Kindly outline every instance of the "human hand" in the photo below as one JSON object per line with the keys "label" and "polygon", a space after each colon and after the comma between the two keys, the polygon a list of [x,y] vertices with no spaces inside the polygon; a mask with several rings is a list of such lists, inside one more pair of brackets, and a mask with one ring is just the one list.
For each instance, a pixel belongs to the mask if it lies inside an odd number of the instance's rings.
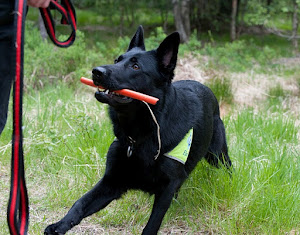
{"label": "human hand", "polygon": [[47,8],[49,6],[50,2],[50,0],[28,0],[27,3],[30,6],[40,8]]}

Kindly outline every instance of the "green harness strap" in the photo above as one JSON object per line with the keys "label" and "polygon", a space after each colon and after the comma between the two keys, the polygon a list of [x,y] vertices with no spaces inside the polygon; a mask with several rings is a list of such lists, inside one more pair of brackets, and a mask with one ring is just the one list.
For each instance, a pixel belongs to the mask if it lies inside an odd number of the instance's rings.
{"label": "green harness strap", "polygon": [[164,155],[169,158],[173,159],[180,162],[180,163],[185,164],[185,163],[187,160],[192,142],[193,134],[193,128],[189,130],[189,131],[177,146],[172,150]]}

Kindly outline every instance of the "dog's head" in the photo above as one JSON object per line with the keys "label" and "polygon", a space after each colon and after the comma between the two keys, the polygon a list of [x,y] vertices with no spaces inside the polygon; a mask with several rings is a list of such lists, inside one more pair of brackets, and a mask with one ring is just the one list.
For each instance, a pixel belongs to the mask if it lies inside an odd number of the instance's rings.
{"label": "dog's head", "polygon": [[98,101],[105,103],[107,103],[112,106],[128,104],[134,102],[131,98],[120,96],[114,93],[114,91],[122,89],[129,89],[151,95],[157,95],[157,91],[170,84],[173,78],[176,65],[178,49],[180,41],[179,35],[177,32],[173,33],[166,37],[156,50],[146,51],[145,49],[143,27],[139,26],[129,45],[127,52],[121,55],[115,60],[115,64],[100,66],[93,69],[93,81],[95,85],[103,87],[103,90],[98,90],[95,95]]}

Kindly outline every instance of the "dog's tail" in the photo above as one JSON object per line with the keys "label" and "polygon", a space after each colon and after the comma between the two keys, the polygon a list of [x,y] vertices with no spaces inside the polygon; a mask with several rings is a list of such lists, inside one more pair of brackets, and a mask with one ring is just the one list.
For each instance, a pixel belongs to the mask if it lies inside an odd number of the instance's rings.
{"label": "dog's tail", "polygon": [[[205,158],[210,164],[216,167],[220,167],[220,163],[224,165],[228,168],[230,168],[232,164],[228,154],[228,150],[225,131],[224,125],[219,115],[215,113],[214,117],[213,126],[213,134],[209,148]],[[215,111],[218,112],[218,110]]]}

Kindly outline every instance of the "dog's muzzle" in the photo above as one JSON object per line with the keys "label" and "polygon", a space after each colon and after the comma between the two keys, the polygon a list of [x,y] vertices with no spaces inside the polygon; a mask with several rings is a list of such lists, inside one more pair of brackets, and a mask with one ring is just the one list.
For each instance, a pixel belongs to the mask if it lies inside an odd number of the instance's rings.
{"label": "dog's muzzle", "polygon": [[109,78],[109,76],[111,72],[107,69],[103,67],[100,66],[95,68],[92,71],[93,77],[93,81],[95,85],[99,86],[101,85],[101,81],[102,81]]}
{"label": "dog's muzzle", "polygon": [[[118,88],[116,87],[108,87],[104,84],[107,84],[110,78],[111,74],[111,70],[101,66],[97,67],[92,70],[93,77],[93,81],[96,86],[99,86],[103,88],[98,88],[98,90],[95,94],[96,99],[100,102],[105,103],[107,103],[111,105],[120,104],[125,104],[129,103],[134,99],[120,95],[114,92],[114,90],[118,90]],[[110,82],[109,81],[110,85],[112,84],[111,80]]]}

